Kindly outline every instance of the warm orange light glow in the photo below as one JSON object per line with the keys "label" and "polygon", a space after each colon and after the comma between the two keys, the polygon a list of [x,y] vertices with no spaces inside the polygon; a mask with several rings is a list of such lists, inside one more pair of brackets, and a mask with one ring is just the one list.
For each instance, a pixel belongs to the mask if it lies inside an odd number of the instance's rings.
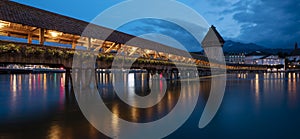
{"label": "warm orange light glow", "polygon": [[149,54],[151,53],[151,50],[146,50],[146,53]]}
{"label": "warm orange light glow", "polygon": [[2,28],[10,25],[10,23],[5,21],[0,20],[0,28]]}
{"label": "warm orange light glow", "polygon": [[60,32],[54,31],[50,31],[49,34],[53,37],[57,37],[63,34]]}

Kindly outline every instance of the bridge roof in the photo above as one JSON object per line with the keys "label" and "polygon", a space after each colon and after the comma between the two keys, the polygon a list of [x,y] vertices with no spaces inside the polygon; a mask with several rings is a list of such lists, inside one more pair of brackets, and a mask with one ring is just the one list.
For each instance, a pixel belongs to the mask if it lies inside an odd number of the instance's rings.
{"label": "bridge roof", "polygon": [[201,43],[202,45],[202,47],[207,47],[218,46],[222,46],[223,48],[223,45],[225,42],[221,35],[219,33],[213,25],[212,25],[209,30],[208,32]]}
{"label": "bridge roof", "polygon": [[[0,20],[2,20],[14,23],[51,30],[59,31],[65,33],[87,37],[95,38],[98,39],[105,40],[117,43],[130,45],[142,48],[150,49],[172,54],[189,57],[191,55],[194,57],[202,57],[197,55],[186,52],[182,50],[171,47],[155,42],[117,31],[114,31],[111,29],[96,25],[80,20],[69,17],[29,6],[5,0],[0,0]],[[108,38],[104,38],[105,34],[112,33]],[[88,25],[91,29],[85,30]],[[87,33],[82,34],[84,30]],[[134,41],[129,40],[135,38]],[[131,43],[126,43],[129,41]]]}

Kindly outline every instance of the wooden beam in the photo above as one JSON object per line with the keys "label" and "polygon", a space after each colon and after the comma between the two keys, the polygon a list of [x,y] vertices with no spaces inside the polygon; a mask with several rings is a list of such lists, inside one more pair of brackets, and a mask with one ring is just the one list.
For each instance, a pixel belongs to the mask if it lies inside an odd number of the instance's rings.
{"label": "wooden beam", "polygon": [[28,33],[27,42],[28,44],[32,44],[32,33]]}
{"label": "wooden beam", "polygon": [[116,43],[113,43],[106,51],[105,49],[105,53],[108,53],[115,47]]}
{"label": "wooden beam", "polygon": [[139,48],[136,52],[136,54],[139,54],[139,56],[144,56],[144,52],[143,52],[142,48]]}
{"label": "wooden beam", "polygon": [[150,58],[150,56],[146,51],[145,49],[141,50],[143,51],[143,53],[146,58]]}
{"label": "wooden beam", "polygon": [[72,44],[72,49],[76,49],[76,42],[75,35],[73,35]]}
{"label": "wooden beam", "polygon": [[18,30],[11,28],[5,27],[0,30],[3,32],[9,32],[21,34],[27,35],[29,32],[30,31],[24,30]]}
{"label": "wooden beam", "polygon": [[88,49],[89,51],[92,46],[91,38],[89,36],[88,38],[88,42],[87,51]]}
{"label": "wooden beam", "polygon": [[120,49],[122,49],[121,54],[122,52],[125,56],[126,55],[128,54],[128,47],[126,45],[122,45],[124,46]]}
{"label": "wooden beam", "polygon": [[100,41],[99,45],[98,43],[99,46],[94,49],[94,51],[99,52],[100,49],[104,46],[105,42],[106,41]]}
{"label": "wooden beam", "polygon": [[156,52],[155,50],[155,58],[154,56],[155,59],[160,58],[162,58],[157,50]]}
{"label": "wooden beam", "polygon": [[140,48],[136,48],[128,55],[131,56]]}
{"label": "wooden beam", "polygon": [[102,47],[104,45],[100,45],[100,46],[95,48],[94,51],[98,52]]}
{"label": "wooden beam", "polygon": [[[6,28],[8,27],[1,29],[1,32],[8,33],[12,36],[19,38],[23,38],[28,39],[29,35],[30,32],[31,34],[32,40],[39,40],[40,38],[40,29],[38,29],[38,32],[35,32],[36,29],[33,29],[29,31],[30,30],[19,30],[12,28]],[[56,39],[50,39],[53,37],[50,35],[48,35],[44,33],[44,43],[46,40],[46,38],[51,38],[48,40],[53,40],[50,42],[60,42],[56,40],[60,40],[69,41],[68,45],[69,44],[72,44],[72,40],[74,40],[70,37],[66,37],[60,36],[56,37]],[[5,36],[9,36],[7,33]]]}
{"label": "wooden beam", "polygon": [[44,45],[45,37],[45,30],[42,28],[40,28],[39,31],[39,43],[40,45]]}
{"label": "wooden beam", "polygon": [[117,44],[116,46],[116,50],[117,52],[122,48],[122,44]]}
{"label": "wooden beam", "polygon": [[27,36],[15,34],[11,34],[8,32],[2,32],[4,33],[0,33],[1,35],[6,36],[12,37],[21,38],[27,39]]}
{"label": "wooden beam", "polygon": [[33,32],[37,30],[39,28],[35,27],[29,31],[32,32]]}
{"label": "wooden beam", "polygon": [[76,49],[76,44],[77,44],[75,40],[75,38],[72,42],[72,49]]}

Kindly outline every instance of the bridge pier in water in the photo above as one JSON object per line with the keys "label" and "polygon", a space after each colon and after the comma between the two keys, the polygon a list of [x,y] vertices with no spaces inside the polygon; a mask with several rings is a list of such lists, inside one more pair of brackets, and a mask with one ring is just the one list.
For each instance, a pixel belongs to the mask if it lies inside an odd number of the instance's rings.
{"label": "bridge pier in water", "polygon": [[[106,69],[100,70],[91,69],[73,69],[73,71],[67,67],[65,75],[65,88],[70,90],[70,86],[73,90],[73,85],[71,72],[76,72],[76,76],[77,81],[76,82],[81,84],[73,84],[77,87],[81,86],[84,87],[89,87],[90,84],[91,86],[92,80],[96,80],[96,84],[99,83],[106,83],[116,81],[124,81],[124,83],[128,83],[128,78],[132,78],[133,77],[129,77],[127,73],[121,70],[113,75],[111,71]],[[183,79],[188,79],[206,76],[210,76],[211,74],[211,70],[209,69],[198,69],[197,71],[190,69],[184,69],[179,71],[178,69],[160,69],[148,68],[144,74],[144,75],[139,74],[134,76],[135,80],[139,79],[143,79],[143,84],[147,83],[151,80],[159,80],[163,78],[170,81],[174,80]],[[247,73],[247,71],[227,71],[230,73]],[[95,74],[91,74],[93,70],[95,71]],[[262,71],[258,71],[257,73],[258,73]],[[118,78],[115,77],[120,77]]]}
{"label": "bridge pier in water", "polygon": [[72,80],[71,75],[71,69],[67,68],[66,70],[65,77],[65,88],[69,88],[70,80],[71,82],[71,88],[72,86],[72,82],[71,78]]}

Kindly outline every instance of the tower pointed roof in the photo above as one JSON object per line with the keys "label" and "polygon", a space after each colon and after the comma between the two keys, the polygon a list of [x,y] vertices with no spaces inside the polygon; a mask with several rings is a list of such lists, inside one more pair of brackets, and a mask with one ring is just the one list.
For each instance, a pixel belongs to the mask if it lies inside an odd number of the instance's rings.
{"label": "tower pointed roof", "polygon": [[217,47],[215,46],[223,47],[223,46],[225,42],[221,35],[219,33],[216,29],[217,28],[212,25],[209,30],[208,32],[201,43],[203,48],[208,47]]}
{"label": "tower pointed roof", "polygon": [[296,48],[291,52],[291,56],[300,56],[300,49],[298,47],[298,43],[296,42],[294,46]]}

